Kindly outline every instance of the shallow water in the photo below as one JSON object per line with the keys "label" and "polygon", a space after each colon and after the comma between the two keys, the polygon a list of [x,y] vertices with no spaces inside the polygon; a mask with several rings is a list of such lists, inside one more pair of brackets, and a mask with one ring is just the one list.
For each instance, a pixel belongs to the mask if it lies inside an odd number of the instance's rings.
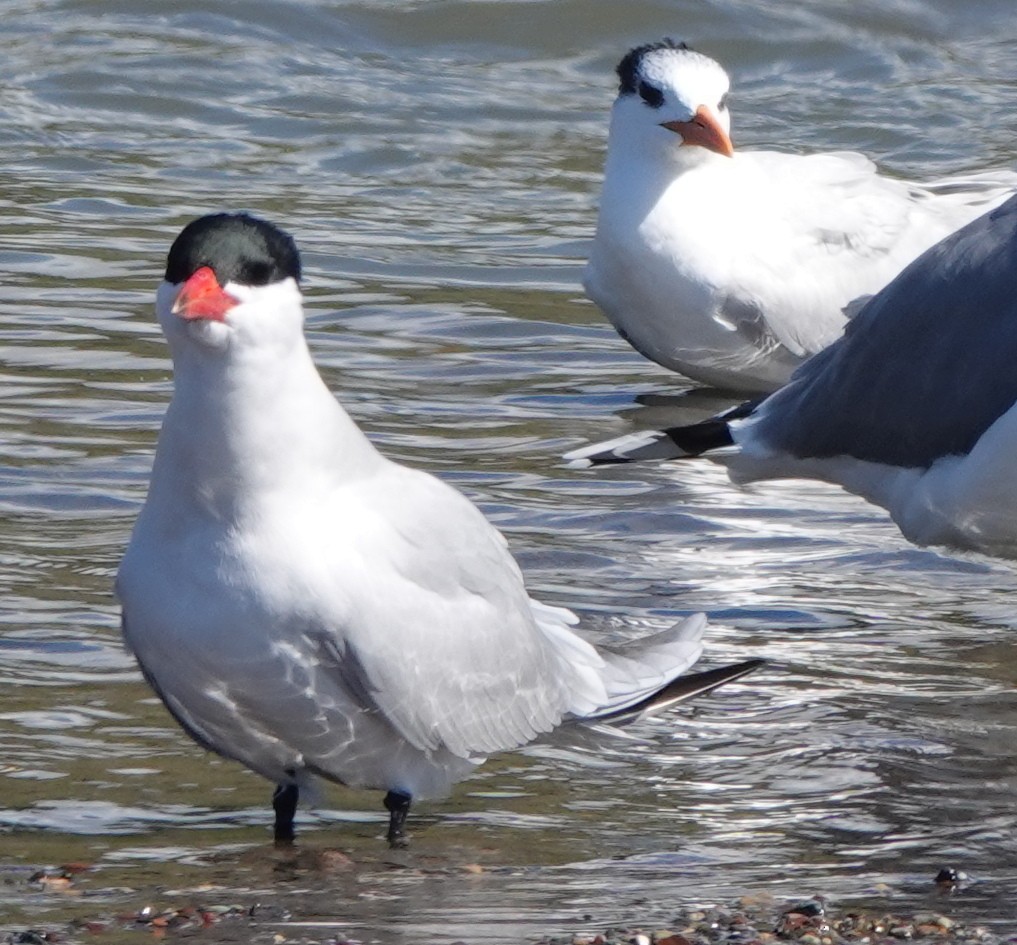
{"label": "shallow water", "polygon": [[[0,931],[195,899],[280,902],[290,916],[264,929],[341,931],[364,941],[523,941],[549,932],[632,920],[666,923],[678,906],[767,888],[779,895],[890,896],[896,908],[943,909],[1017,932],[1009,891],[1017,877],[1013,806],[1017,788],[1013,565],[910,547],[878,511],[829,487],[788,483],[738,491],[712,466],[640,467],[577,474],[557,462],[566,447],[654,421],[636,395],[683,392],[685,384],[631,352],[583,297],[577,281],[593,226],[615,61],[632,45],[670,33],[685,38],[731,67],[736,146],[865,150],[893,174],[928,177],[1015,162],[1012,53],[1017,27],[1010,1],[755,4],[745,0],[336,3],[208,0],[159,6],[136,0],[8,0],[0,33],[5,88],[0,120],[4,165],[0,212]],[[535,596],[577,609],[594,639],[618,642],[704,609],[713,621],[707,662],[768,656],[768,669],[624,738],[557,741],[493,759],[447,801],[419,808],[411,850],[395,863],[382,846],[379,796],[329,789],[320,810],[303,815],[299,853],[275,853],[267,843],[269,786],[231,764],[208,758],[175,728],[121,650],[111,580],[145,490],[156,430],[170,390],[169,365],[150,307],[168,244],[187,219],[220,208],[249,208],[289,228],[304,250],[311,344],[329,383],[383,450],[461,486],[509,536]],[[75,861],[92,865],[69,896],[24,883],[35,868]],[[935,899],[930,877],[945,863],[974,877],[947,905]],[[332,871],[316,855],[338,847],[356,868]],[[717,399],[680,399],[681,409],[707,411]]]}

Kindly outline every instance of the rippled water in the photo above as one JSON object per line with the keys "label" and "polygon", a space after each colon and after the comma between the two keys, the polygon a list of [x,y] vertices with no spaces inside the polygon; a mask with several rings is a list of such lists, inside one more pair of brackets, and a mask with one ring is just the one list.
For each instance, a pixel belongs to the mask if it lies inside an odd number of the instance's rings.
{"label": "rippled water", "polygon": [[[673,0],[274,2],[99,0],[7,0],[0,32],[2,178],[0,212],[0,930],[158,904],[275,897],[298,919],[371,941],[518,941],[561,929],[639,919],[662,923],[688,901],[729,901],[746,889],[857,898],[881,889],[902,908],[937,908],[928,881],[942,863],[965,870],[976,880],[949,904],[954,913],[1017,929],[1008,889],[1017,878],[1015,572],[1007,563],[911,548],[877,510],[827,487],[789,483],[739,491],[714,467],[640,467],[575,474],[558,463],[565,447],[654,420],[636,395],[680,393],[683,382],[636,356],[582,297],[577,278],[592,232],[615,62],[631,45],[671,33],[727,62],[735,78],[735,145],[865,150],[890,172],[921,177],[1015,161],[1013,3]],[[494,759],[448,801],[419,808],[405,870],[393,871],[381,843],[380,797],[337,790],[305,817],[296,859],[268,848],[267,784],[194,748],[162,711],[120,648],[111,579],[145,489],[155,435],[169,392],[169,364],[150,307],[168,245],[184,221],[216,208],[248,208],[287,226],[304,248],[311,342],[331,386],[388,454],[439,473],[465,490],[510,537],[536,596],[579,609],[594,638],[618,642],[702,608],[713,620],[708,661],[766,655],[772,666],[680,714],[638,727],[631,738],[552,743]],[[27,890],[24,873],[73,860],[92,864],[75,897]],[[337,846],[354,856],[354,872],[322,869],[314,854]],[[718,399],[691,397],[681,409],[708,411]]]}

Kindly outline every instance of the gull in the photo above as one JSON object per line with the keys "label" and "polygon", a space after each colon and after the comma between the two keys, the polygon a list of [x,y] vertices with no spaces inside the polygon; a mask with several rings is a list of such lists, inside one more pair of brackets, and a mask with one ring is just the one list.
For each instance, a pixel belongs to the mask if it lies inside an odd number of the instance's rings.
{"label": "gull", "polygon": [[805,155],[764,151],[736,151],[731,143],[727,73],[715,60],[667,38],[629,51],[617,68],[620,86],[612,111],[597,228],[582,284],[622,337],[648,359],[703,384],[746,393],[771,392],[786,382],[798,364],[840,336],[848,317],[924,250],[1017,191],[1015,171],[981,172],[919,184],[884,176],[866,156],[848,151]]}
{"label": "gull", "polygon": [[244,765],[274,783],[275,839],[292,842],[297,804],[317,776],[354,787],[383,790],[389,815],[388,841],[400,845],[411,800],[443,796],[491,753],[522,746],[570,720],[625,718],[655,712],[750,672],[758,659],[685,676],[701,654],[706,620],[700,613],[618,652],[594,647],[575,632],[575,614],[531,599],[505,539],[463,495],[435,477],[388,460],[377,451],[322,382],[304,338],[299,254],[291,237],[268,222],[245,214],[212,214],[187,224],[170,249],[155,308],[173,359],[174,391],[160,431],[149,490],[117,575],[124,638],[147,680],[179,724],[198,744]]}
{"label": "gull", "polygon": [[628,436],[572,451],[565,459],[580,466],[714,454],[737,482],[779,478],[810,478],[835,483],[887,510],[906,538],[919,545],[940,545],[1017,559],[1017,271],[1017,200],[1017,196],[952,234],[921,256],[868,302],[848,326],[843,337],[800,367],[787,385],[766,398],[753,400],[701,423]]}

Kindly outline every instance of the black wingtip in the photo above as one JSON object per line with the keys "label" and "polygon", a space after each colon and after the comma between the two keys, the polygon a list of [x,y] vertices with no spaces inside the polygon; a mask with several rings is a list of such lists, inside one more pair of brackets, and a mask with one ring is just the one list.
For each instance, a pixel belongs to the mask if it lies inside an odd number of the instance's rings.
{"label": "black wingtip", "polygon": [[727,420],[721,417],[694,424],[638,434],[632,434],[578,449],[568,453],[563,457],[572,467],[583,468],[648,460],[665,460],[695,457],[713,450],[731,446],[734,442]]}
{"label": "black wingtip", "polygon": [[635,461],[633,456],[621,455],[613,451],[605,451],[584,458],[584,464],[591,467],[600,466],[621,465]]}
{"label": "black wingtip", "polygon": [[734,443],[727,417],[715,418],[690,425],[665,429],[662,433],[676,445],[685,455],[694,456],[716,449],[732,446]]}
{"label": "black wingtip", "polygon": [[765,659],[755,658],[749,660],[697,673],[681,676],[639,703],[628,707],[615,715],[606,718],[615,721],[622,721],[659,713],[679,703],[711,691],[721,686],[739,679],[767,664]]}
{"label": "black wingtip", "polygon": [[643,709],[643,713],[656,711],[708,692],[721,686],[741,678],[766,664],[766,660],[756,658],[735,664],[680,677],[659,692],[650,700],[650,704]]}

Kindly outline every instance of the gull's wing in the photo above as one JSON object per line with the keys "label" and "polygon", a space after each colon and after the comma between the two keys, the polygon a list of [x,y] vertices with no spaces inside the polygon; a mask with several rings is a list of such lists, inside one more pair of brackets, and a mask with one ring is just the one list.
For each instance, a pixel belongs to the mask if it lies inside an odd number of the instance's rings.
{"label": "gull's wing", "polygon": [[1012,198],[928,250],[864,307],[849,325],[843,338],[798,369],[791,382],[762,404],[748,434],[763,444],[802,457],[848,456],[905,467],[926,467],[941,456],[967,453],[985,430],[1017,401],[1017,198]]}

